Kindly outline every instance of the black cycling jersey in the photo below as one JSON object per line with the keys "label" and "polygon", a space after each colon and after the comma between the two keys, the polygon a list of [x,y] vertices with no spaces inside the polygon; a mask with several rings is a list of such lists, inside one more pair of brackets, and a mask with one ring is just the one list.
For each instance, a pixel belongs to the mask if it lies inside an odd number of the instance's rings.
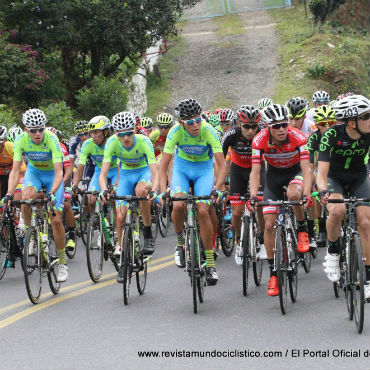
{"label": "black cycling jersey", "polygon": [[325,131],[320,141],[319,156],[318,161],[330,162],[329,175],[337,175],[340,173],[351,173],[356,176],[367,173],[367,167],[365,164],[365,157],[369,151],[370,143],[370,135],[364,135],[359,140],[355,140],[349,137],[346,130],[346,125],[336,125]]}
{"label": "black cycling jersey", "polygon": [[318,153],[321,139],[321,133],[318,129],[311,134],[311,135],[308,140],[309,159],[309,163],[314,164]]}

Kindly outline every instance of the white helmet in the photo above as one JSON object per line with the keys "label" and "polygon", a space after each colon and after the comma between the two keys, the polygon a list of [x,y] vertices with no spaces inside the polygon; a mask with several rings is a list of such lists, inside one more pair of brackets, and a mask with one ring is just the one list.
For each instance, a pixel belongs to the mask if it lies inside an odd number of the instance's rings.
{"label": "white helmet", "polygon": [[101,115],[102,116],[96,116],[91,119],[88,123],[88,127],[87,125],[89,131],[100,130],[109,129],[111,125],[109,118]]}
{"label": "white helmet", "polygon": [[19,126],[15,125],[14,125],[9,129],[8,134],[7,140],[11,142],[14,142],[18,136],[22,134],[23,132],[23,131]]}
{"label": "white helmet", "polygon": [[43,111],[39,109],[29,109],[24,113],[22,118],[22,122],[26,128],[30,128],[44,126],[46,125],[47,119]]}
{"label": "white helmet", "polygon": [[361,115],[362,113],[370,111],[370,100],[365,97],[361,95],[351,95],[353,96],[348,96],[336,102],[333,107],[335,111],[336,119],[339,120],[343,120]]}
{"label": "white helmet", "polygon": [[318,91],[317,91],[312,95],[312,99],[313,103],[327,103],[327,105],[330,101],[330,97],[329,95],[326,91],[320,90]]}
{"label": "white helmet", "polygon": [[136,117],[133,113],[126,111],[122,112],[120,112],[113,116],[112,121],[112,126],[114,130],[121,130],[134,129],[136,125]]}
{"label": "white helmet", "polygon": [[4,126],[0,126],[0,140],[3,141],[7,138],[7,128]]}
{"label": "white helmet", "polygon": [[276,121],[280,121],[285,119],[287,120],[289,115],[286,107],[279,104],[273,104],[266,107],[262,110],[262,114],[263,120],[266,123],[271,123]]}
{"label": "white helmet", "polygon": [[267,97],[260,99],[257,104],[258,106],[261,110],[266,107],[273,104],[273,100],[269,98],[265,98]]}

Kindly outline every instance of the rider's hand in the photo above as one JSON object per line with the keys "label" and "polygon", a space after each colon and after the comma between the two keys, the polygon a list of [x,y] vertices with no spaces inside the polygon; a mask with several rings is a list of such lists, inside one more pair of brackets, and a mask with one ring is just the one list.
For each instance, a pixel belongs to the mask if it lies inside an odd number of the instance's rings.
{"label": "rider's hand", "polygon": [[257,208],[258,203],[258,199],[255,195],[254,197],[252,197],[248,200],[246,205],[248,210],[250,211],[258,209]]}
{"label": "rider's hand", "polygon": [[158,194],[154,191],[150,191],[148,195],[148,197],[152,202],[156,197],[157,199]]}
{"label": "rider's hand", "polygon": [[47,196],[48,201],[52,203],[53,207],[55,205],[56,197],[54,193],[53,192],[49,192],[48,197]]}
{"label": "rider's hand", "polygon": [[9,201],[13,200],[13,195],[9,194],[6,194],[2,200],[1,200],[4,205],[6,205]]}
{"label": "rider's hand", "polygon": [[162,207],[165,201],[166,197],[167,194],[165,193],[161,193],[157,195],[155,201],[158,205],[160,207]]}
{"label": "rider's hand", "polygon": [[109,194],[108,190],[103,190],[105,191],[101,191],[98,196],[98,199],[101,204],[106,203],[109,196]]}
{"label": "rider's hand", "polygon": [[327,204],[328,202],[328,200],[330,193],[328,190],[323,190],[319,192],[320,202],[323,206],[323,204]]}
{"label": "rider's hand", "polygon": [[77,186],[76,185],[72,185],[71,190],[71,191],[73,195],[77,195],[78,194],[78,190],[79,190]]}
{"label": "rider's hand", "polygon": [[216,189],[211,193],[212,202],[213,200],[214,202],[216,198],[216,203],[219,203],[224,197],[225,193]]}
{"label": "rider's hand", "polygon": [[305,208],[311,208],[313,205],[313,201],[311,195],[304,195],[303,197],[303,201]]}

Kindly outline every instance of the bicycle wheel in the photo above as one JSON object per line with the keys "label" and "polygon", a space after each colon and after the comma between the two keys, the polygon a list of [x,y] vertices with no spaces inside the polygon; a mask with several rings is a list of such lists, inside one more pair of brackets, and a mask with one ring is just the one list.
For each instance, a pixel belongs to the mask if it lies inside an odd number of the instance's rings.
{"label": "bicycle wheel", "polygon": [[159,230],[162,236],[162,237],[166,237],[171,224],[171,219],[169,203],[168,205],[167,201],[160,210],[159,213]]}
{"label": "bicycle wheel", "polygon": [[134,248],[133,243],[131,230],[129,226],[125,226],[123,231],[121,245],[121,249],[123,252],[123,259],[122,263],[123,267],[123,296],[124,304],[127,305],[129,297],[129,290],[131,281],[132,271],[132,252]]}
{"label": "bicycle wheel", "polygon": [[38,233],[35,227],[30,227],[27,231],[25,237],[25,242],[23,258],[24,260],[24,274],[27,293],[30,300],[33,304],[37,304],[41,295],[42,285],[42,262],[40,242],[38,239]]}
{"label": "bicycle wheel", "polygon": [[75,246],[74,248],[70,247],[66,247],[65,251],[67,256],[69,259],[73,259],[75,257],[77,248],[77,230],[75,230],[74,238]]}
{"label": "bicycle wheel", "polygon": [[311,272],[310,271],[312,260],[312,255],[310,251],[306,253],[303,253],[303,262],[302,264],[305,272],[307,273]]}
{"label": "bicycle wheel", "polygon": [[83,242],[86,247],[87,244],[87,231],[89,220],[89,215],[87,207],[87,196],[85,193],[82,197],[80,204],[80,215],[79,224],[81,237]]}
{"label": "bicycle wheel", "polygon": [[10,248],[9,239],[7,236],[9,231],[8,228],[5,223],[2,223],[0,230],[0,280],[2,279],[5,274],[7,267],[9,250]]}
{"label": "bicycle wheel", "polygon": [[279,289],[279,296],[280,306],[282,314],[286,314],[287,304],[287,295],[288,275],[287,273],[289,265],[287,251],[286,241],[285,234],[283,230],[281,225],[277,225],[276,232],[275,246],[276,254],[275,258],[276,264],[277,274]]}
{"label": "bicycle wheel", "polygon": [[88,224],[87,231],[86,248],[87,264],[89,275],[93,282],[97,282],[100,278],[102,274],[104,252],[103,239],[101,235],[100,218],[100,214],[94,213],[91,217]]}
{"label": "bicycle wheel", "polygon": [[253,216],[253,220],[254,221],[250,222],[250,234],[249,232],[250,238],[250,242],[251,254],[253,258],[253,271],[254,281],[256,286],[259,286],[261,282],[263,267],[263,260],[258,258],[257,256],[257,252],[256,248],[259,242],[258,239],[258,227],[255,219]]}
{"label": "bicycle wheel", "polygon": [[246,296],[247,294],[248,287],[248,283],[249,263],[250,263],[249,258],[249,240],[250,242],[249,233],[250,229],[249,224],[250,226],[250,221],[249,217],[245,216],[244,215],[243,220],[241,233],[242,237],[241,244],[243,253],[242,260],[242,277],[243,295]]}
{"label": "bicycle wheel", "polygon": [[289,263],[288,279],[289,283],[289,288],[291,300],[294,304],[296,302],[297,296],[298,274],[298,260],[299,258],[297,250],[296,239],[291,235],[290,234],[291,244],[291,248],[288,253]]}
{"label": "bicycle wheel", "polygon": [[151,220],[152,222],[151,226],[152,232],[153,240],[154,244],[158,235],[159,227],[159,210],[157,206],[157,204],[153,203],[151,207]]}
{"label": "bicycle wheel", "polygon": [[200,237],[199,238],[199,233],[195,233],[196,238],[195,241],[196,251],[198,251],[200,257],[197,260],[198,267],[197,282],[197,289],[199,301],[201,303],[203,303],[204,299],[204,287],[206,283],[205,280],[205,269],[202,269],[202,265],[204,261],[202,261],[201,256],[203,256],[204,246],[202,241]]}
{"label": "bicycle wheel", "polygon": [[49,270],[47,275],[49,284],[51,290],[55,295],[58,294],[60,287],[61,284],[57,282],[58,264],[58,256],[56,247],[54,239],[49,237]]}
{"label": "bicycle wheel", "polygon": [[187,239],[187,244],[190,251],[190,259],[191,263],[190,276],[192,289],[193,303],[193,308],[195,315],[197,312],[197,270],[198,266],[196,252],[196,248],[195,244],[196,242],[195,238],[194,229],[190,228],[188,232]]}
{"label": "bicycle wheel", "polygon": [[[141,228],[140,227],[139,234],[140,251],[138,257],[135,256],[135,263],[138,264],[140,263],[140,271],[136,272],[136,276],[137,288],[140,295],[144,293],[146,285],[147,275],[147,267],[148,257],[143,257],[142,251],[143,247],[144,239],[143,229]],[[135,245],[137,245],[136,242],[135,240]]]}
{"label": "bicycle wheel", "polygon": [[365,272],[364,264],[363,260],[362,249],[359,237],[357,233],[355,233],[351,241],[354,254],[353,264],[351,269],[353,280],[353,307],[354,315],[356,326],[358,333],[362,333],[364,321],[364,312],[365,298],[364,294]]}
{"label": "bicycle wheel", "polygon": [[235,232],[233,226],[230,222],[226,223],[225,220],[223,212],[223,203],[221,203],[219,207],[220,207],[218,213],[218,224],[220,235],[220,240],[222,249],[225,256],[230,257],[232,254],[234,249],[235,239]]}

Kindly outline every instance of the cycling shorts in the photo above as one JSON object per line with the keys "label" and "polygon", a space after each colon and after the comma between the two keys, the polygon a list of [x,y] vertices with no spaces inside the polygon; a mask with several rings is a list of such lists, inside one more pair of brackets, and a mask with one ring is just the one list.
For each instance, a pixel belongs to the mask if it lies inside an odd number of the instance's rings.
{"label": "cycling shorts", "polygon": [[[118,196],[135,195],[135,188],[138,183],[143,182],[147,184],[151,187],[152,183],[152,174],[149,166],[144,167],[137,169],[132,169],[128,170],[120,169],[119,177],[118,186],[116,193]],[[117,207],[128,205],[126,201],[119,200],[115,202]]]}
{"label": "cycling shorts", "polygon": [[[175,155],[172,172],[172,180],[170,188],[171,195],[182,193],[188,194],[191,181],[194,185],[193,192],[194,196],[207,196],[211,194],[214,183],[213,164],[213,160],[211,159],[207,161],[197,162],[191,162],[177,156]],[[210,204],[210,200],[200,201],[205,203]]]}
{"label": "cycling shorts", "polygon": [[[50,191],[54,180],[55,174],[54,170],[47,171],[43,170],[39,170],[34,167],[30,164],[28,164],[24,177],[23,184],[23,189],[27,187],[33,187],[36,191],[40,191],[43,185],[45,186],[47,195]],[[63,180],[57,191],[55,195],[56,197],[54,208],[55,210],[62,211],[64,206],[64,185]]]}
{"label": "cycling shorts", "polygon": [[[230,195],[244,195],[249,193],[249,180],[252,167],[248,168],[241,167],[232,162],[230,172]],[[260,188],[258,194],[262,196],[265,182],[265,168],[266,167],[262,166],[260,176]],[[236,200],[238,201],[232,200],[230,202],[231,206],[235,206],[244,205],[245,201]]]}
{"label": "cycling shorts", "polygon": [[[330,192],[342,194],[345,198],[348,194],[351,196],[358,198],[370,198],[370,181],[367,174],[362,174],[358,177],[354,177],[353,174],[344,174],[342,173],[335,176],[331,173],[328,177],[328,189]],[[367,202],[361,205],[365,205],[370,206]]]}
{"label": "cycling shorts", "polygon": [[[89,184],[89,186],[88,190],[91,191],[100,191],[99,178],[101,170],[99,167],[96,167],[94,174]],[[107,181],[108,185],[109,183],[113,185],[116,181],[117,177],[117,168],[112,168],[108,171],[107,177]]]}
{"label": "cycling shorts", "polygon": [[[266,179],[263,198],[264,202],[269,200],[273,201],[284,200],[284,187],[293,184],[297,184],[303,188],[303,178],[301,169],[299,164],[297,165],[286,169],[269,166],[266,173]],[[263,214],[278,214],[278,206],[264,206],[263,209]]]}

